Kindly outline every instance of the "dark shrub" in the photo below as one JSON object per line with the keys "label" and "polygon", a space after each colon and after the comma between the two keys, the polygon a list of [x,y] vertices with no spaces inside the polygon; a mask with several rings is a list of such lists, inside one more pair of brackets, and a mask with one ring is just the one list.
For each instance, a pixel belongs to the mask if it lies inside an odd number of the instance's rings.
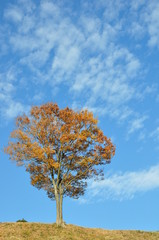
{"label": "dark shrub", "polygon": [[23,217],[21,220],[17,220],[16,222],[27,222]]}

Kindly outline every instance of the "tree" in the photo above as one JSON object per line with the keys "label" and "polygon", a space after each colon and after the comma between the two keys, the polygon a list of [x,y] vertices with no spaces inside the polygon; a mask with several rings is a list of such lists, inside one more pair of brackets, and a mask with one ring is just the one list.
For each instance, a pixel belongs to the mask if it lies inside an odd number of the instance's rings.
{"label": "tree", "polygon": [[56,200],[56,221],[57,225],[63,225],[63,213],[62,209],[63,201],[63,197],[67,196],[76,198],[84,194],[87,184],[87,179],[88,179],[94,176],[103,176],[103,170],[101,166],[110,163],[111,159],[115,153],[115,148],[110,139],[108,139],[98,127],[97,124],[98,120],[94,118],[92,113],[86,110],[84,110],[77,112],[69,108],[59,109],[57,104],[49,103],[39,106],[32,106],[29,116],[25,115],[17,117],[16,122],[16,129],[11,134],[11,140],[5,148],[4,151],[10,155],[10,159],[15,161],[18,166],[25,165],[26,171],[30,173],[31,184],[39,189],[45,189],[49,198]]}

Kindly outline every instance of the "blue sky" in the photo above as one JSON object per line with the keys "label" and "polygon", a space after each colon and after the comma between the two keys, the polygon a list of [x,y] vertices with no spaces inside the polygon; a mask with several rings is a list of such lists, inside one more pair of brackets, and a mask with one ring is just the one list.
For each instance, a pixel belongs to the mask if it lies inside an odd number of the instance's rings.
{"label": "blue sky", "polygon": [[[99,125],[106,135],[110,137],[116,146],[116,154],[111,163],[105,167],[105,180],[97,182],[90,181],[85,195],[76,201],[68,198],[64,202],[64,218],[66,222],[89,227],[100,227],[110,229],[131,229],[158,230],[159,206],[158,208],[159,190],[159,82],[159,4],[158,0],[132,0],[128,1],[120,0],[85,0],[33,1],[29,0],[5,1],[1,0],[0,6],[0,92],[0,148],[6,147],[10,133],[14,129],[15,117],[23,113],[28,113],[31,106],[38,105],[51,101],[56,102],[61,108],[68,106],[76,110],[87,107],[99,120]],[[50,201],[44,191],[39,191],[30,185],[29,175],[23,168],[19,168],[13,163],[9,161],[9,157],[1,151],[0,156],[1,163],[0,172],[0,221],[13,221],[24,218],[32,222],[55,222],[56,215],[55,208],[55,202]]]}

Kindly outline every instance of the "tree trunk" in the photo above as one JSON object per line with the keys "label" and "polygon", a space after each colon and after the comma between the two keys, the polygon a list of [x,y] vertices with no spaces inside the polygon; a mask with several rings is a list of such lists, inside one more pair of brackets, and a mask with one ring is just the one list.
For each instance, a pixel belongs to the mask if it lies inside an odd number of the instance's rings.
{"label": "tree trunk", "polygon": [[59,198],[57,194],[56,199],[56,224],[59,225],[60,225],[60,207],[59,209],[60,205]]}
{"label": "tree trunk", "polygon": [[63,195],[59,193],[55,196],[56,204],[56,224],[59,226],[64,226],[63,215]]}
{"label": "tree trunk", "polygon": [[59,215],[60,219],[60,222],[63,224],[64,223],[63,218],[63,196],[64,195],[60,194],[60,207],[59,205],[60,209],[60,213]]}

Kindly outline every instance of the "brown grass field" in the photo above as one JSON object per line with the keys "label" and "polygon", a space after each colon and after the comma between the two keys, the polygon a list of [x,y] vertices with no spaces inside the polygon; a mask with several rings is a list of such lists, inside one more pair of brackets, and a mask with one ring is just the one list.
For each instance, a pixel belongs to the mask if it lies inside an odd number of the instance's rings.
{"label": "brown grass field", "polygon": [[88,228],[81,227],[73,225],[67,225],[64,228],[58,227],[54,224],[29,223],[0,223],[0,240],[19,240],[23,239],[28,240],[159,240],[159,232],[153,232],[135,231],[113,230],[108,230]]}

